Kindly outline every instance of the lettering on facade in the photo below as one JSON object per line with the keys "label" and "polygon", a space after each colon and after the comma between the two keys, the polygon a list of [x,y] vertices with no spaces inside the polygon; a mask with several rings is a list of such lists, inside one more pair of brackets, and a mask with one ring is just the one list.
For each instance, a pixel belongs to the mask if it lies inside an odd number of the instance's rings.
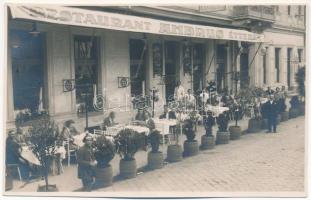
{"label": "lettering on facade", "polygon": [[236,30],[188,24],[170,22],[130,16],[125,16],[108,13],[83,10],[63,7],[51,8],[35,6],[36,7],[24,6],[15,6],[14,10],[18,10],[18,15],[22,15],[22,18],[28,18],[43,21],[67,24],[96,27],[128,31],[133,31],[150,33],[171,35],[193,37],[217,39],[238,40],[245,41],[262,42],[264,36],[241,30]]}

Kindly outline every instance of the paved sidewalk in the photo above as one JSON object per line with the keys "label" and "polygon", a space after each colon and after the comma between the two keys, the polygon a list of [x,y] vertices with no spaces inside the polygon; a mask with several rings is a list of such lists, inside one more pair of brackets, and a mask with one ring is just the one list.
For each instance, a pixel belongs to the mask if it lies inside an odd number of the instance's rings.
{"label": "paved sidewalk", "polygon": [[[176,192],[280,192],[304,192],[304,149],[305,141],[304,116],[281,123],[278,127],[278,134],[266,134],[263,132],[243,135],[240,140],[232,141],[226,145],[216,145],[214,150],[200,151],[199,155],[185,159],[179,163],[168,164],[162,169],[151,171],[141,174],[136,178],[127,180],[117,181],[111,187],[103,188],[92,193],[99,192],[102,194],[107,194],[107,192],[155,192],[159,191]],[[81,187],[81,183],[76,174],[76,166],[65,167],[65,173],[59,176],[50,176],[50,183],[56,183],[60,191],[73,191]],[[15,187],[13,191],[17,192],[28,191],[35,191],[39,183],[35,182],[27,185],[20,189],[21,183],[15,183]],[[135,155],[139,166],[145,166],[147,159],[147,153],[143,151]],[[119,173],[118,169],[119,156],[117,155],[113,162],[115,175]],[[203,128],[199,126],[197,140],[203,132]],[[243,121],[239,124],[245,129],[247,126],[247,121]],[[163,152],[167,152],[165,148]]]}

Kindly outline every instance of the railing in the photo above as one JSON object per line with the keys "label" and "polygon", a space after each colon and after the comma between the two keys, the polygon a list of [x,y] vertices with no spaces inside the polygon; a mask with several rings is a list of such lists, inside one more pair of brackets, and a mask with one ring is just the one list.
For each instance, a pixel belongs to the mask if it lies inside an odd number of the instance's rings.
{"label": "railing", "polygon": [[252,19],[257,19],[265,21],[275,21],[276,16],[275,14],[275,10],[274,6],[235,6],[233,10],[233,14],[235,19],[243,19],[247,18]]}

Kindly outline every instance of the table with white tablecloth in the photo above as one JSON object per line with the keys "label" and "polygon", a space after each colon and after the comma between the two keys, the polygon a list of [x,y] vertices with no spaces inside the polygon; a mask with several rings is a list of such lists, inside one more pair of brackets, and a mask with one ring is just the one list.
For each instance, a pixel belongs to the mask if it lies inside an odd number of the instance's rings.
{"label": "table with white tablecloth", "polygon": [[175,119],[160,119],[154,118],[153,120],[155,124],[156,130],[158,130],[163,137],[163,140],[165,135],[169,135],[170,133],[170,129],[171,127],[175,127],[178,123],[179,122]]}
{"label": "table with white tablecloth", "polygon": [[212,111],[217,118],[220,114],[221,114],[226,111],[229,111],[229,107],[215,106],[213,106],[209,104],[208,103],[205,107],[205,111]]}

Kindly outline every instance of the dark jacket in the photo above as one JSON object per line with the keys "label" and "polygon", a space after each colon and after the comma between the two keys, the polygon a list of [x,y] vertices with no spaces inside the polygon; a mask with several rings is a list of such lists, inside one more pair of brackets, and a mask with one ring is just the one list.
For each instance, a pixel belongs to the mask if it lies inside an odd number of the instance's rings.
{"label": "dark jacket", "polygon": [[85,144],[84,146],[80,148],[77,152],[78,173],[78,178],[83,179],[83,178],[94,177],[95,173],[94,172],[94,168],[95,167],[91,166],[91,162],[92,162],[95,160],[94,153],[91,147],[87,147]]}
{"label": "dark jacket", "polygon": [[271,105],[270,101],[271,100],[267,101],[264,105],[265,117],[269,119],[273,119],[277,118],[278,112],[279,111],[277,102],[275,101],[273,101]]}
{"label": "dark jacket", "polygon": [[[176,117],[175,112],[171,111],[169,111],[168,114],[168,118],[171,119],[176,119]],[[161,119],[165,119],[166,117],[166,113],[163,113],[162,116],[161,114],[159,118]]]}
{"label": "dark jacket", "polygon": [[146,121],[145,113],[137,113],[135,117],[135,120],[142,121]]}
{"label": "dark jacket", "polygon": [[18,164],[19,162],[20,155],[19,150],[21,148],[19,144],[16,142],[14,138],[10,137],[9,136],[6,140],[6,164]]}

